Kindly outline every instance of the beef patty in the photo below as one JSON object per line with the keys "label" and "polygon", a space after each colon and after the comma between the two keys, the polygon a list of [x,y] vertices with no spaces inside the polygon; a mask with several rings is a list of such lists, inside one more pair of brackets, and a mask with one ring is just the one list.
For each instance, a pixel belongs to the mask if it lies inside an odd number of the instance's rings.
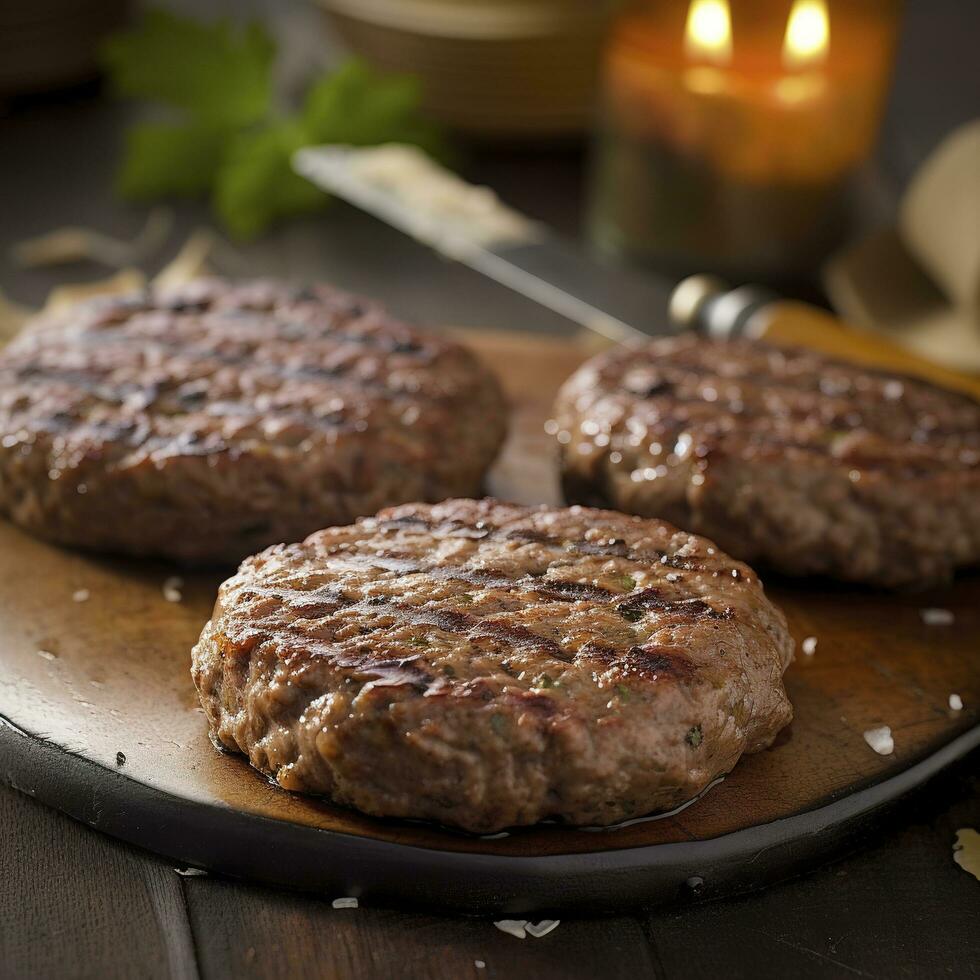
{"label": "beef patty", "polygon": [[793,649],[783,614],[767,599],[755,574],[702,539],[660,522],[600,510],[528,508],[488,501],[456,500],[434,506],[405,504],[350,526],[319,531],[301,544],[274,547],[244,562],[236,575],[222,585],[213,614],[193,652],[193,675],[215,740],[291,790],[320,794],[374,815],[422,818],[482,833],[550,818],[577,824],[606,824],[679,805],[734,766],[742,753],[763,750],[792,716],[781,679]]}
{"label": "beef patty", "polygon": [[562,387],[552,425],[560,441],[566,498],[575,502],[609,506],[645,516],[659,516],[710,536],[737,557],[795,575],[823,575],[889,587],[923,585],[948,579],[956,568],[980,562],[980,403],[918,379],[881,373],[801,349],[784,349],[745,340],[718,342],[690,337],[656,340],[643,349],[607,351],[587,363]]}
{"label": "beef patty", "polygon": [[34,322],[0,354],[0,510],[26,529],[60,543],[138,555],[157,555],[192,563],[237,560],[273,542],[296,539],[324,525],[345,523],[392,503],[475,493],[505,434],[505,408],[496,380],[463,347],[393,320],[379,305],[323,286],[300,289],[264,280],[237,285],[208,279],[180,289],[91,302]]}

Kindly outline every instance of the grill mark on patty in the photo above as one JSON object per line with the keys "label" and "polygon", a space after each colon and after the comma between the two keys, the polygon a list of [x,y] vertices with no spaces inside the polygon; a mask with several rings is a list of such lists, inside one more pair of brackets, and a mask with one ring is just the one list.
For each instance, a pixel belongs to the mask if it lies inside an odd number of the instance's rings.
{"label": "grill mark on patty", "polygon": [[[374,320],[348,316],[341,310],[329,323],[316,319],[291,319],[289,313],[281,310],[202,310],[199,304],[184,304],[180,307],[161,305],[161,309],[145,308],[137,310],[124,321],[115,321],[101,328],[81,331],[75,336],[86,347],[145,348],[152,345],[166,352],[185,353],[199,358],[224,357],[212,344],[226,340],[243,350],[228,363],[241,364],[249,360],[258,348],[280,341],[286,344],[296,340],[331,343],[334,350],[342,350],[344,345],[385,354],[407,355],[424,361],[432,352],[424,343],[388,323],[381,314]],[[212,341],[211,345],[193,346],[178,336],[173,340],[173,320],[158,324],[139,320],[142,313],[154,318],[161,312],[185,313],[194,312],[201,314],[196,321],[190,321],[196,329],[187,331],[187,320],[180,320],[183,330]],[[246,321],[244,317],[228,315],[247,313],[254,317],[255,337],[241,336],[241,327]],[[224,330],[231,319],[239,329],[232,332]],[[134,331],[126,332],[123,325],[133,325]],[[359,329],[349,329],[359,324]]]}
{"label": "grill mark on patty", "polygon": [[668,678],[676,680],[687,680],[694,676],[698,670],[681,647],[651,643],[631,647],[622,660],[622,665],[627,672],[649,678]]}
{"label": "grill mark on patty", "polygon": [[[651,568],[661,564],[684,570],[704,570],[706,566],[691,559],[656,550],[650,553],[636,553],[623,539],[615,538],[607,539],[606,543],[549,536],[540,532],[491,527],[479,521],[480,526],[472,525],[474,531],[489,532],[478,536],[492,541],[501,540],[519,540],[591,556],[614,558],[626,558],[635,563]],[[446,522],[428,522],[413,515],[377,522],[377,528],[383,531],[414,529],[432,534],[438,539]],[[458,533],[452,536],[463,536]]]}
{"label": "grill mark on patty", "polygon": [[[582,658],[597,659],[607,665],[620,662],[627,670],[647,676],[689,677],[691,670],[677,648],[654,644],[632,646],[624,656],[602,640],[590,640],[575,650],[566,650],[552,638],[537,632],[520,623],[502,619],[496,613],[481,617],[458,610],[408,605],[382,595],[354,598],[336,587],[322,587],[310,592],[280,587],[268,587],[251,591],[264,598],[276,598],[287,608],[301,618],[331,617],[342,609],[354,608],[364,614],[363,634],[344,642],[363,644],[365,635],[379,636],[408,627],[432,627],[476,644],[482,637],[503,644],[513,652],[532,652],[569,665]],[[732,609],[717,610],[699,598],[668,600],[657,589],[649,588],[627,598],[616,607],[617,611],[635,610],[641,614],[652,611],[691,622],[703,619],[729,620],[734,614]],[[429,574],[436,570],[449,578],[458,578],[460,569],[454,566],[437,566],[431,569],[409,560],[381,558],[387,571]],[[330,647],[324,654],[341,667],[364,669],[363,658],[344,649],[338,651],[333,636],[322,638]],[[365,560],[354,562],[355,567],[377,567],[378,555],[332,556],[336,563],[349,562],[352,557]],[[503,579],[505,587],[540,591],[525,579]],[[400,675],[399,683],[422,684],[423,680]],[[390,641],[399,644],[412,643],[413,639],[394,638]],[[616,599],[620,594],[606,592],[605,600]]]}
{"label": "grill mark on patty", "polygon": [[[563,650],[559,644],[552,639],[536,632],[523,625],[496,618],[482,618],[454,610],[444,609],[428,609],[416,606],[408,606],[379,596],[351,604],[376,617],[393,617],[395,622],[375,625],[371,632],[388,631],[409,626],[427,626],[434,627],[444,632],[462,636],[469,641],[485,637],[505,644],[512,650],[534,650],[566,663],[572,662],[575,658]],[[328,656],[339,663],[336,654],[331,651]]]}
{"label": "grill mark on patty", "polygon": [[624,653],[603,642],[591,640],[580,648],[576,660],[596,660],[606,667],[618,666],[624,673],[650,680],[665,678],[676,680],[688,680],[697,673],[698,668],[689,658],[682,647],[653,643],[633,645]]}
{"label": "grill mark on patty", "polygon": [[[331,616],[342,609],[355,608],[373,618],[390,616],[395,618],[395,623],[376,624],[372,631],[397,629],[406,626],[431,626],[448,633],[465,635],[471,639],[484,636],[503,642],[516,649],[532,648],[568,663],[571,659],[555,641],[520,624],[494,618],[483,618],[451,609],[428,609],[418,606],[408,606],[383,596],[373,596],[355,599],[337,589],[329,588],[306,592],[286,586],[251,586],[250,593],[255,597],[277,600],[290,610],[305,618],[313,618],[321,609],[324,616]],[[331,659],[336,659],[336,654],[330,653]]]}
{"label": "grill mark on patty", "polygon": [[662,612],[671,615],[677,615],[692,621],[705,618],[716,619],[731,619],[735,612],[729,607],[719,611],[700,598],[690,598],[679,600],[666,599],[658,588],[649,587],[633,594],[623,601],[617,604],[616,609],[625,615],[640,614],[650,611]]}
{"label": "grill mark on patty", "polygon": [[[438,403],[455,401],[456,395],[433,384],[413,390],[391,384],[392,357],[406,357],[408,370],[433,363],[445,352],[389,320],[380,308],[366,308],[363,303],[337,303],[331,307],[331,295],[309,292],[308,300],[323,305],[328,318],[303,319],[290,311],[291,297],[277,291],[258,307],[221,307],[228,294],[190,299],[145,296],[92,305],[88,328],[72,332],[67,341],[72,348],[106,349],[109,363],[86,364],[72,371],[53,364],[30,364],[31,358],[58,358],[57,332],[47,333],[32,345],[29,335],[22,350],[12,349],[6,368],[23,388],[60,382],[76,391],[73,421],[80,426],[88,425],[87,417],[100,402],[147,414],[154,422],[153,429],[166,441],[155,420],[197,415],[205,425],[218,415],[205,391],[190,399],[180,394],[188,379],[182,377],[144,383],[130,381],[114,384],[110,379],[115,372],[153,371],[147,355],[176,354],[210,370],[196,381],[206,385],[216,372],[247,368],[254,377],[271,383],[276,392],[288,388],[288,380],[330,380],[333,387],[356,396],[355,404],[346,406],[346,416],[359,404],[401,398],[407,406],[424,404],[430,412]],[[321,415],[303,411],[301,405],[274,405],[258,414],[251,403],[253,397],[236,390],[223,400],[221,415],[234,414],[260,422],[267,418],[308,428],[311,433],[335,431],[349,422],[336,412]],[[317,360],[301,364],[256,360],[259,349],[279,346],[284,361],[291,354],[294,341],[304,341]],[[26,420],[26,426],[36,432],[61,431],[60,409],[47,418],[40,416]],[[225,329],[230,320],[240,325],[243,314],[256,320],[252,335]],[[366,362],[373,369],[371,378],[354,376]],[[202,316],[188,324],[178,314],[199,311]],[[233,302],[248,303],[250,297],[230,295]],[[326,368],[322,360],[340,361]],[[376,355],[365,362],[364,351]]]}
{"label": "grill mark on patty", "polygon": [[541,575],[510,576],[498,568],[477,569],[455,564],[435,565],[397,556],[385,555],[344,554],[336,556],[337,565],[348,563],[357,567],[377,567],[401,575],[422,574],[436,581],[444,582],[457,580],[476,586],[536,593],[554,600],[573,601],[586,599],[604,601],[618,598],[623,594],[594,584],[545,578]]}
{"label": "grill mark on patty", "polygon": [[[824,421],[824,427],[876,431],[873,414],[883,396],[884,388],[889,381],[900,381],[916,392],[959,400],[965,409],[976,407],[968,396],[938,388],[921,378],[860,366],[859,373],[873,380],[873,387],[860,389],[848,378],[849,388],[838,394],[827,392],[822,384],[827,380],[807,368],[791,376],[765,370],[751,370],[741,375],[727,376],[698,361],[688,362],[681,360],[675,364],[657,365],[658,372],[663,372],[674,389],[663,393],[670,405],[704,405],[714,417],[728,400],[720,395],[715,403],[695,394],[678,393],[679,388],[709,385],[721,389],[732,386],[742,389],[739,412],[729,410],[741,429],[760,419],[796,419],[813,417],[815,406],[839,402],[843,408],[840,417]],[[642,398],[625,384],[626,376],[619,375],[621,364],[611,365],[614,375],[601,380],[612,389],[609,393],[620,393],[632,398]],[[973,435],[972,423],[965,419],[962,425],[934,431],[938,435],[954,438]],[[904,421],[910,433],[916,428],[917,416],[927,409],[922,406],[906,407]],[[766,403],[764,393],[776,391],[782,396]],[[894,421],[902,407],[898,402],[889,417]],[[605,395],[601,384],[597,391],[598,401]],[[862,414],[866,408],[872,409],[872,418]],[[861,416],[855,421],[847,421],[847,415]],[[753,434],[764,435],[764,430],[753,429]],[[690,352],[696,356],[697,348]]]}
{"label": "grill mark on patty", "polygon": [[[773,389],[786,390],[794,394],[802,390],[819,394],[823,398],[840,397],[845,400],[856,394],[873,400],[882,395],[885,385],[896,380],[913,390],[930,396],[941,396],[943,401],[957,401],[965,408],[976,408],[976,401],[968,394],[939,386],[922,377],[885,368],[878,368],[868,365],[829,360],[829,367],[843,373],[830,380],[846,380],[848,387],[838,395],[828,394],[823,385],[829,378],[824,372],[817,376],[811,366],[812,360],[823,361],[822,356],[807,352],[804,356],[802,370],[798,369],[792,375],[769,366],[761,370],[751,369],[740,375],[729,376],[706,366],[698,359],[700,347],[694,344],[687,353],[694,357],[694,361],[680,360],[677,367],[699,376],[703,376],[726,385],[739,385],[748,384],[760,389]],[[873,388],[859,389],[855,380],[859,376],[879,383]],[[795,363],[789,355],[785,360],[786,364]]]}
{"label": "grill mark on patty", "polygon": [[[753,429],[748,432],[720,432],[712,434],[701,432],[703,451],[698,455],[702,457],[734,456],[763,457],[770,455],[782,456],[788,450],[795,450],[846,471],[857,470],[872,473],[887,472],[911,478],[933,475],[938,471],[959,472],[973,468],[980,468],[980,458],[974,461],[964,461],[959,455],[966,447],[961,445],[917,444],[918,454],[915,459],[896,459],[889,456],[851,451],[846,456],[834,457],[827,449],[826,429],[814,433],[814,438],[808,442],[788,438],[776,430]],[[972,433],[965,429],[962,433],[951,431],[942,434],[946,439],[968,438]],[[849,431],[871,431],[858,422]],[[714,443],[719,436],[724,436],[724,447]],[[889,441],[894,443],[894,438],[889,435]]]}
{"label": "grill mark on patty", "polygon": [[[291,405],[272,405],[261,412],[256,411],[253,404],[234,396],[216,401],[196,400],[183,404],[184,399],[177,393],[187,379],[168,379],[167,385],[124,383],[113,387],[82,370],[67,372],[51,368],[19,380],[43,385],[57,379],[86,394],[86,401],[77,400],[70,414],[60,407],[48,415],[35,415],[23,425],[30,432],[60,432],[72,426],[91,428],[93,435],[101,433],[106,443],[116,442],[120,426],[136,424],[89,418],[94,402],[129,407],[150,423],[141,440],[128,440],[128,448],[133,449],[145,442],[149,448],[161,448],[174,442],[176,437],[166,430],[167,425],[179,425],[182,418],[196,417],[216,438],[219,434],[214,427],[224,418],[233,417],[251,421],[260,430],[241,438],[236,434],[214,451],[226,449],[229,444],[255,443],[261,445],[281,445],[276,439],[263,437],[262,423],[268,421],[303,425],[309,435],[342,431],[356,431],[366,420],[355,414],[358,403],[321,415],[302,411]],[[398,398],[405,403],[401,410],[423,405],[431,416],[442,401],[451,402],[455,397],[452,393],[432,394],[425,391],[414,392],[335,374],[338,394],[345,390],[360,396],[381,396],[381,400]],[[177,405],[163,404],[171,398]]]}
{"label": "grill mark on patty", "polygon": [[[867,432],[880,435],[878,428],[864,416],[859,421],[839,419],[821,422],[808,441],[788,437],[778,426],[758,427],[755,422],[774,419],[774,413],[764,407],[758,412],[743,410],[728,416],[735,425],[731,430],[724,428],[712,403],[703,403],[712,406],[713,412],[703,417],[661,420],[647,427],[651,440],[670,444],[691,428],[696,429],[702,456],[722,450],[726,456],[739,455],[751,450],[760,455],[795,450],[824,460],[828,458],[828,429],[845,435],[855,432]],[[930,437],[941,441],[916,444],[920,455],[915,461],[891,459],[887,456],[853,455],[840,459],[841,468],[873,471],[892,471],[900,475],[928,475],[937,469],[958,470],[978,464],[961,462],[956,455],[964,446],[943,446],[942,441],[969,442],[976,432],[967,425],[960,428],[937,428],[929,430]],[[885,437],[892,443],[909,439],[916,428],[915,419],[910,417],[903,429],[889,432]],[[812,406],[798,411],[780,413],[776,418],[785,422],[805,420],[812,417]],[[617,432],[623,435],[624,427],[618,426]],[[672,398],[672,402],[683,402],[681,398]]]}
{"label": "grill mark on patty", "polygon": [[[158,400],[173,395],[178,403],[188,399],[177,392],[189,380],[185,377],[168,377],[162,382],[141,383],[131,381],[115,384],[103,380],[123,365],[88,365],[84,368],[66,369],[54,365],[32,364],[21,367],[11,364],[4,367],[14,374],[15,383],[47,385],[53,381],[70,386],[101,402],[122,405],[138,396],[148,410]],[[301,380],[328,379],[340,388],[350,388],[358,394],[397,397],[416,402],[437,403],[454,399],[455,393],[442,391],[437,387],[414,390],[395,387],[383,380],[352,376],[358,365],[357,361],[328,368],[316,365],[290,367],[272,362],[252,362],[245,358],[238,361],[218,361],[217,371],[226,367],[247,366],[257,379],[278,382]],[[187,414],[206,412],[212,403],[205,400],[199,404],[189,404]],[[241,404],[248,411],[249,405],[229,391],[229,397],[220,400],[227,404]],[[209,382],[214,375],[206,373],[196,376],[193,380]],[[283,390],[277,383],[272,390]],[[251,414],[261,417],[252,407]]]}

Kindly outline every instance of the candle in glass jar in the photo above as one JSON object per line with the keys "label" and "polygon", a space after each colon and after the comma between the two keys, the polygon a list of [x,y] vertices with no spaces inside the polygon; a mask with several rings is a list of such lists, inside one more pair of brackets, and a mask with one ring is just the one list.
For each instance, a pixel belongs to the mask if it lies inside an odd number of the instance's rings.
{"label": "candle in glass jar", "polygon": [[613,31],[605,59],[603,125],[597,163],[594,225],[601,245],[676,265],[764,275],[809,262],[825,247],[831,218],[838,213],[846,180],[867,156],[874,138],[888,74],[896,18],[894,5],[885,0],[791,0],[693,0],[689,3],[646,3],[623,15]]}

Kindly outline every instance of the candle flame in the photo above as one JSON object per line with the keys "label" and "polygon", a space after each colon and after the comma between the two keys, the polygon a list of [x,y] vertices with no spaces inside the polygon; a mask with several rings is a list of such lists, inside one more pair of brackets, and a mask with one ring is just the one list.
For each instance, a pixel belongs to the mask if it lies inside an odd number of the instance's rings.
{"label": "candle flame", "polygon": [[732,36],[730,11],[727,0],[692,0],[687,16],[685,36],[685,50],[690,58],[712,61],[719,64],[727,64],[732,58]]}
{"label": "candle flame", "polygon": [[788,21],[783,46],[782,58],[785,68],[796,69],[812,66],[824,61],[828,53],[830,40],[830,26],[826,0],[795,0]]}

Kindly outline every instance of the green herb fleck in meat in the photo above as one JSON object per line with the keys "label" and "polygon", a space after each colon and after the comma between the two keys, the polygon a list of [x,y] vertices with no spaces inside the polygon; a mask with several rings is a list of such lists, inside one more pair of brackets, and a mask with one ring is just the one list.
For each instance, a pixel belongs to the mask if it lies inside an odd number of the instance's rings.
{"label": "green herb fleck in meat", "polygon": [[685,736],[685,740],[692,748],[698,748],[703,740],[703,735],[701,725],[696,725],[689,730]]}

